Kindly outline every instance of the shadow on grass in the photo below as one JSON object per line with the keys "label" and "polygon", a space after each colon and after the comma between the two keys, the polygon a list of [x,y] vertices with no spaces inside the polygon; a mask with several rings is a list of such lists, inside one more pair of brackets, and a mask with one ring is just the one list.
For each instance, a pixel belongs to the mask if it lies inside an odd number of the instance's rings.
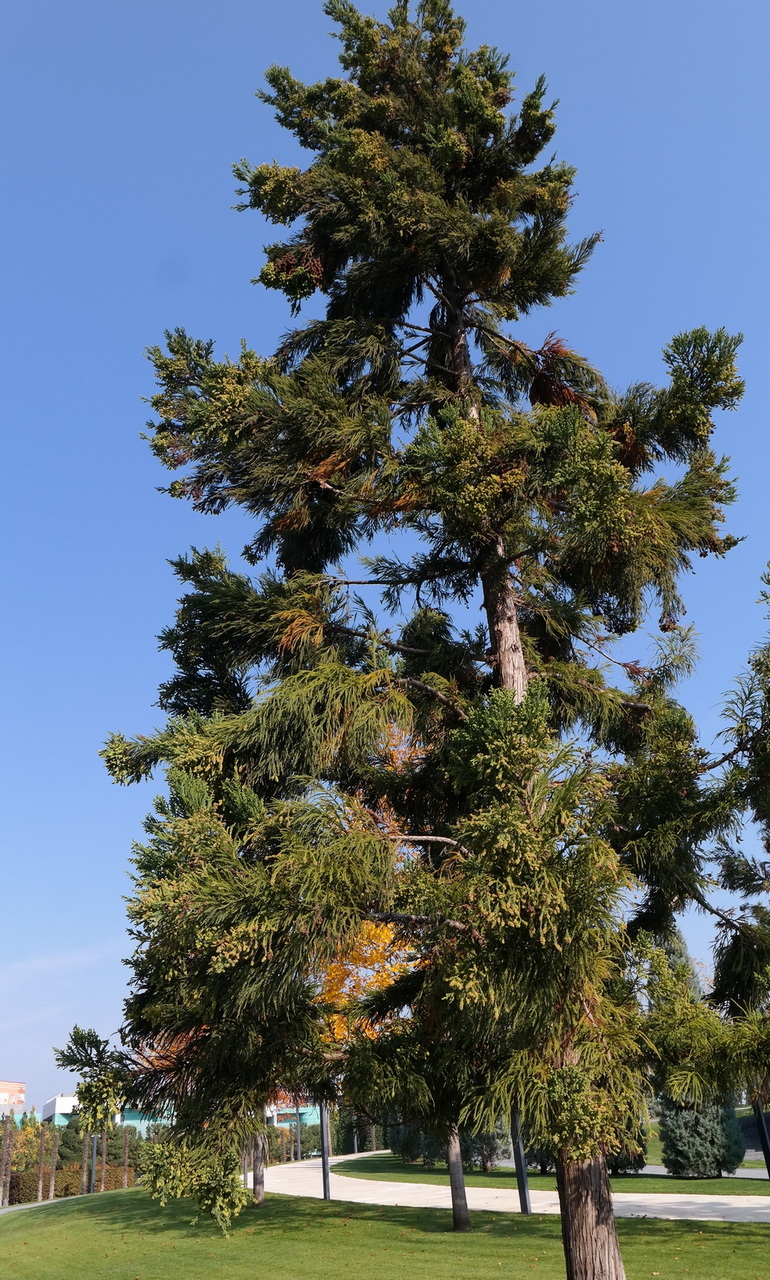
{"label": "shadow on grass", "polygon": [[[291,1234],[326,1226],[334,1222],[369,1222],[416,1230],[431,1234],[441,1234],[451,1230],[451,1215],[448,1210],[368,1205],[337,1200],[326,1202],[311,1198],[270,1194],[261,1208],[248,1204],[233,1222],[230,1231],[231,1236],[256,1229]],[[93,1198],[53,1207],[47,1212],[61,1221],[60,1214],[70,1212],[112,1228],[123,1230],[141,1230],[145,1235],[169,1233],[222,1236],[218,1228],[205,1214],[196,1218],[196,1206],[192,1200],[170,1201],[164,1207],[139,1188],[130,1192],[103,1193]],[[496,1216],[487,1214],[478,1216],[496,1221]],[[489,1229],[486,1222],[481,1229]]]}
{"label": "shadow on grass", "polygon": [[[276,1238],[295,1239],[298,1235],[324,1232],[329,1226],[354,1224],[430,1236],[452,1235],[450,1214],[447,1210],[394,1206],[381,1206],[269,1194],[261,1209],[249,1204],[233,1222],[231,1236],[263,1234]],[[136,1231],[145,1236],[222,1239],[220,1231],[210,1219],[202,1216],[194,1224],[195,1204],[187,1200],[170,1202],[164,1208],[140,1189],[107,1193],[88,1198],[62,1202],[33,1214],[37,1225],[62,1223],[62,1217],[75,1217],[119,1232]],[[715,1222],[644,1218],[617,1220],[622,1248],[645,1251],[646,1247],[660,1248],[686,1239],[697,1245],[720,1241],[725,1247],[732,1243],[741,1250],[767,1248],[767,1224]],[[560,1219],[554,1215],[521,1216],[517,1214],[473,1211],[473,1235],[516,1240],[521,1245],[542,1243],[545,1237],[557,1242],[560,1237]],[[25,1218],[28,1227],[31,1221],[27,1212],[7,1217],[1,1225],[10,1225],[13,1218]]]}

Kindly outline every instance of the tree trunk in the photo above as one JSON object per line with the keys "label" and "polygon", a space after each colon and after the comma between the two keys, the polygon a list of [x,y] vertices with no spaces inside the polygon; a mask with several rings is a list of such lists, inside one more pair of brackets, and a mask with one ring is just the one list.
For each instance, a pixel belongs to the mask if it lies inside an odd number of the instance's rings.
{"label": "tree trunk", "polygon": [[3,1119],[2,1136],[2,1142],[0,1146],[0,1207],[5,1207],[5,1180],[6,1166],[8,1159],[8,1151],[10,1140],[10,1116],[6,1115]]}
{"label": "tree trunk", "polygon": [[99,1189],[102,1193],[105,1189],[107,1150],[107,1132],[105,1128],[101,1135],[101,1164],[100,1185]]}
{"label": "tree trunk", "polygon": [[52,1137],[51,1166],[48,1193],[48,1200],[52,1200],[55,1198],[56,1184],[56,1166],[57,1166],[60,1135],[58,1127],[53,1122],[52,1127]]}
{"label": "tree trunk", "polygon": [[88,1157],[90,1137],[88,1132],[84,1130],[81,1161],[81,1194],[86,1195],[88,1188]]}
{"label": "tree trunk", "polygon": [[130,1136],[127,1128],[124,1125],[123,1140],[123,1165],[122,1186],[125,1190],[128,1186],[129,1150],[129,1142]]}
{"label": "tree trunk", "polygon": [[524,700],[527,684],[527,674],[518,622],[518,601],[511,579],[509,566],[505,558],[502,540],[498,539],[496,546],[496,557],[481,573],[484,606],[487,617],[495,684],[500,687],[513,690],[517,704]]}
{"label": "tree trunk", "polygon": [[371,1149],[373,1153],[377,1147],[376,1132],[376,1125],[372,1124],[370,1127],[370,1133]]}
{"label": "tree trunk", "polygon": [[11,1115],[8,1131],[5,1158],[5,1162],[2,1179],[0,1183],[0,1203],[4,1208],[9,1205],[10,1183],[12,1171],[13,1153],[17,1133],[15,1119]]}
{"label": "tree trunk", "polygon": [[601,1154],[593,1158],[579,1161],[567,1159],[561,1151],[556,1158],[557,1184],[560,1202],[562,1235],[567,1280],[625,1280],[625,1273],[619,1249],[605,1157]]}
{"label": "tree trunk", "polygon": [[36,1201],[41,1202],[43,1198],[43,1186],[45,1166],[45,1145],[46,1132],[45,1127],[41,1122],[38,1158],[38,1172],[36,1196]]}
{"label": "tree trunk", "polygon": [[449,1174],[452,1205],[453,1229],[457,1231],[471,1230],[471,1222],[467,1202],[459,1136],[457,1125],[450,1130],[447,1145],[447,1163]]}
{"label": "tree trunk", "polygon": [[265,1135],[260,1133],[255,1137],[252,1148],[253,1182],[253,1203],[258,1206],[262,1206],[264,1202],[265,1164]]}

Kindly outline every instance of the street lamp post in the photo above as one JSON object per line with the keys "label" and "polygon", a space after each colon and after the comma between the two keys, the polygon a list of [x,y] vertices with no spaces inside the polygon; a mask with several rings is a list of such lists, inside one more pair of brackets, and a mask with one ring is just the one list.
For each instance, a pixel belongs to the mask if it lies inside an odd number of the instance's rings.
{"label": "street lamp post", "polygon": [[512,1142],[521,1214],[532,1214],[525,1155],[518,1112],[514,1112],[511,1138]]}
{"label": "street lamp post", "polygon": [[761,1100],[758,1096],[754,1100],[752,1106],[757,1129],[768,1175],[770,1178],[770,1136]]}
{"label": "street lamp post", "polygon": [[323,1200],[331,1200],[330,1185],[329,1148],[329,1126],[328,1106],[326,1102],[320,1102],[320,1126]]}

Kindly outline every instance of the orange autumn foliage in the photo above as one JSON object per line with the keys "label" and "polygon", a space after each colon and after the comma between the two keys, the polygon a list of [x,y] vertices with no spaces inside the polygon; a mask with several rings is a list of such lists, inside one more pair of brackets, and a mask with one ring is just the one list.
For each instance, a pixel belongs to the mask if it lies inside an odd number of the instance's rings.
{"label": "orange autumn foliage", "polygon": [[[385,988],[397,977],[407,971],[410,966],[403,944],[394,943],[394,930],[388,925],[365,922],[355,945],[330,964],[321,980],[321,998],[328,1008],[325,1040],[338,1046],[345,1042],[356,1016],[351,1006],[366,995]],[[368,1030],[368,1034],[375,1034],[374,1030]]]}

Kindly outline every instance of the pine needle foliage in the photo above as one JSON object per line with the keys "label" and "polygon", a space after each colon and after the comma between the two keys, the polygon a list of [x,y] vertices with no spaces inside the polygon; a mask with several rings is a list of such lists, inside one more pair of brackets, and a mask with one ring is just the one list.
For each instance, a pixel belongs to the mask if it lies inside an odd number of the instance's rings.
{"label": "pine needle foliage", "polygon": [[[177,668],[159,696],[169,722],[149,738],[112,737],[104,754],[114,779],[129,783],[166,768],[170,785],[136,854],[134,990],[127,1007],[126,1037],[139,1063],[136,1097],[174,1104],[180,1140],[240,1141],[273,1087],[328,1097],[345,1079],[356,1097],[404,1107],[448,1133],[461,1121],[487,1131],[514,1104],[536,1140],[556,1151],[565,1206],[570,1176],[609,1205],[604,1159],[636,1133],[653,1070],[672,1070],[671,1088],[712,1094],[726,1083],[706,1041],[725,1047],[732,1077],[759,1069],[765,1033],[760,1001],[738,1012],[734,978],[742,962],[762,992],[762,912],[726,924],[725,953],[747,946],[718,969],[723,1010],[685,998],[647,944],[688,904],[710,909],[711,857],[752,896],[763,877],[736,848],[742,814],[767,821],[764,650],[733,700],[734,743],[722,759],[705,753],[673,687],[694,663],[693,634],[681,626],[681,578],[697,557],[726,554],[737,540],[722,528],[734,491],[727,461],[712,450],[715,412],[736,408],[744,388],[735,365],[740,336],[700,328],[675,336],[662,352],[667,381],[614,393],[591,363],[552,332],[536,350],[516,337],[515,321],[572,290],[599,237],[568,243],[573,169],[545,155],[556,126],[543,79],[514,106],[514,78],[498,50],[464,48],[464,23],[445,0],[398,1],[384,22],[362,15],[346,0],[328,0],[326,11],[338,27],[342,76],[305,86],[285,68],[271,68],[261,97],[309,156],[306,168],[238,162],[241,203],[281,229],[257,278],[289,299],[298,323],[268,359],[244,346],[237,360],[216,358],[213,344],[176,329],[149,352],[158,382],[149,437],[157,458],[175,474],[169,492],[207,513],[238,505],[255,521],[246,555],[258,576],[233,572],[221,551],[193,551],[173,564],[186,592],[161,641]],[[360,1026],[342,1045],[329,1038],[328,972],[384,926],[406,966],[349,1017]],[[654,609],[664,638],[649,665],[615,659],[612,641],[639,628]],[[675,1053],[686,1053],[671,1009],[705,1035],[678,1085]]]}

